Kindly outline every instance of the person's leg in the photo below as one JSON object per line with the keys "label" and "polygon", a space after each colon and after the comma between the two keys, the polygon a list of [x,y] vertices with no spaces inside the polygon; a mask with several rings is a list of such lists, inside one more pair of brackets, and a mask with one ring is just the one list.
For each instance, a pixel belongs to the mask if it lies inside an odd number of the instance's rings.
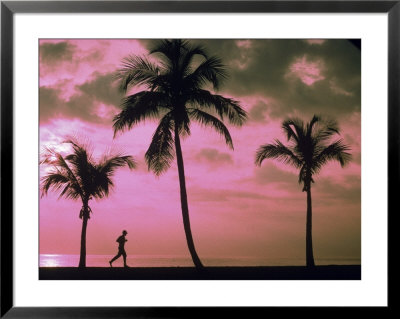
{"label": "person's leg", "polygon": [[109,261],[111,268],[112,266],[112,262],[113,262],[117,259],[123,254],[119,251],[117,255],[111,260]]}
{"label": "person's leg", "polygon": [[124,251],[123,250],[122,254],[124,261],[124,266],[127,267],[128,266],[126,262],[127,256],[126,252]]}

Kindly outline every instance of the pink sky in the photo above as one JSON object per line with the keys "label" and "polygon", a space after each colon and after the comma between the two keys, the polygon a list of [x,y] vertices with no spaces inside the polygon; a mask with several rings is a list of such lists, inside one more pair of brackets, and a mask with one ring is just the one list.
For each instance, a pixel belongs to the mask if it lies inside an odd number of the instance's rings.
{"label": "pink sky", "polygon": [[[290,116],[298,116],[308,122],[314,113],[336,117],[341,127],[341,135],[351,147],[354,160],[343,170],[337,162],[326,165],[313,186],[313,232],[314,254],[317,265],[319,258],[361,258],[361,159],[360,51],[345,40],[310,41],[296,40],[206,40],[202,41],[211,53],[216,53],[233,72],[218,93],[238,100],[250,116],[244,127],[238,128],[228,125],[235,149],[230,150],[219,135],[209,128],[203,128],[193,123],[191,136],[182,142],[192,231],[199,258],[210,256],[237,256],[283,258],[305,258],[305,231],[306,197],[297,182],[296,170],[272,160],[265,160],[260,168],[254,165],[255,152],[261,144],[270,143],[276,138],[285,141],[280,126],[283,120]],[[83,135],[92,141],[97,155],[113,145],[133,156],[140,164],[135,171],[121,170],[114,176],[115,187],[109,198],[90,204],[94,213],[88,224],[87,237],[87,253],[113,255],[116,251],[115,239],[125,228],[128,232],[127,255],[189,255],[182,222],[177,171],[175,162],[167,172],[159,177],[148,171],[143,159],[157,122],[142,123],[113,140],[112,117],[118,113],[121,96],[112,81],[112,74],[120,65],[122,58],[130,54],[147,54],[148,40],[40,40],[40,146],[50,146],[65,150],[60,144],[67,135],[76,134]],[[40,199],[40,254],[79,254],[81,221],[78,217],[81,203],[57,198],[55,193]],[[41,174],[45,174],[45,167],[41,167]]]}

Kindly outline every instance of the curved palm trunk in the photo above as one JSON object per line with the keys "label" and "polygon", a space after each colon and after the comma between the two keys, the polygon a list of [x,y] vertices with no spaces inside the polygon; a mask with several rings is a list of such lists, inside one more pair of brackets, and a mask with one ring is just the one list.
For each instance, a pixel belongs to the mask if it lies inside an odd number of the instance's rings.
{"label": "curved palm trunk", "polygon": [[202,268],[203,266],[196,252],[192,235],[190,224],[188,205],[186,188],[185,179],[183,158],[182,153],[179,135],[177,127],[175,127],[175,145],[177,162],[178,168],[180,187],[180,193],[182,213],[184,227],[187,243],[191,256],[196,268]]}
{"label": "curved palm trunk", "polygon": [[311,182],[307,187],[307,207],[306,228],[306,263],[307,267],[315,267],[313,254],[312,235],[312,210],[311,189]]}
{"label": "curved palm trunk", "polygon": [[87,204],[85,205],[84,203],[84,212],[82,218],[82,223],[81,240],[80,259],[79,264],[79,268],[85,268],[86,266],[86,234],[88,218],[89,213],[87,208]]}

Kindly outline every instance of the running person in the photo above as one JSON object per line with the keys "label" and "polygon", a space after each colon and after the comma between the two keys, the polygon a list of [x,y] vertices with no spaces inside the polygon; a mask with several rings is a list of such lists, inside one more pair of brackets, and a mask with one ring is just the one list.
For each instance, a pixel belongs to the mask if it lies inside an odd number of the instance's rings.
{"label": "running person", "polygon": [[124,267],[129,267],[126,262],[127,255],[124,247],[125,243],[128,240],[126,239],[127,231],[125,230],[123,230],[122,235],[118,237],[119,238],[115,241],[119,243],[118,249],[118,253],[113,259],[109,261],[110,266],[112,267],[112,263],[122,255],[123,257],[124,263]]}

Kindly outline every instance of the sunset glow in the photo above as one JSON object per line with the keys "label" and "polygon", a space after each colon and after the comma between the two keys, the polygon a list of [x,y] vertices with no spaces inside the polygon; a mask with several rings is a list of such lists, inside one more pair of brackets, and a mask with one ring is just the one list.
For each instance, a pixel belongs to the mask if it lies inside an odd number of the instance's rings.
{"label": "sunset glow", "polygon": [[[313,184],[313,240],[315,261],[346,259],[361,261],[361,51],[347,40],[193,40],[202,44],[213,55],[217,55],[227,67],[230,75],[224,82],[217,93],[238,101],[248,115],[248,121],[241,127],[235,127],[225,121],[233,140],[234,150],[229,149],[223,138],[210,128],[191,123],[191,135],[181,140],[182,144],[191,226],[196,249],[200,258],[225,257],[277,259],[283,258],[305,260],[306,195],[298,181],[298,170],[271,159],[265,160],[260,168],[255,165],[255,153],[259,146],[278,139],[287,142],[280,125],[286,118],[296,116],[308,122],[316,114],[336,119],[340,128],[340,136],[350,147],[353,160],[344,169],[335,161],[324,166]],[[189,256],[183,227],[177,166],[175,159],[169,170],[158,177],[148,170],[144,158],[157,124],[157,120],[147,120],[136,125],[130,130],[113,137],[113,117],[119,113],[123,94],[118,88],[114,73],[121,65],[122,59],[130,54],[147,56],[153,40],[100,39],[96,40],[40,40],[40,146],[53,148],[66,155],[70,150],[63,142],[66,136],[79,135],[91,141],[96,157],[113,147],[134,157],[138,164],[137,169],[131,171],[126,168],[116,171],[114,179],[115,187],[108,198],[89,203],[93,213],[88,223],[87,236],[87,255],[112,255],[116,253],[116,239],[124,228],[128,231],[126,247],[127,255],[168,255]],[[82,202],[58,198],[58,194],[51,192],[40,200],[40,254],[79,254],[82,222],[79,216]],[[46,261],[45,266],[58,266],[50,257]],[[46,174],[48,168],[41,166],[40,175]]]}

